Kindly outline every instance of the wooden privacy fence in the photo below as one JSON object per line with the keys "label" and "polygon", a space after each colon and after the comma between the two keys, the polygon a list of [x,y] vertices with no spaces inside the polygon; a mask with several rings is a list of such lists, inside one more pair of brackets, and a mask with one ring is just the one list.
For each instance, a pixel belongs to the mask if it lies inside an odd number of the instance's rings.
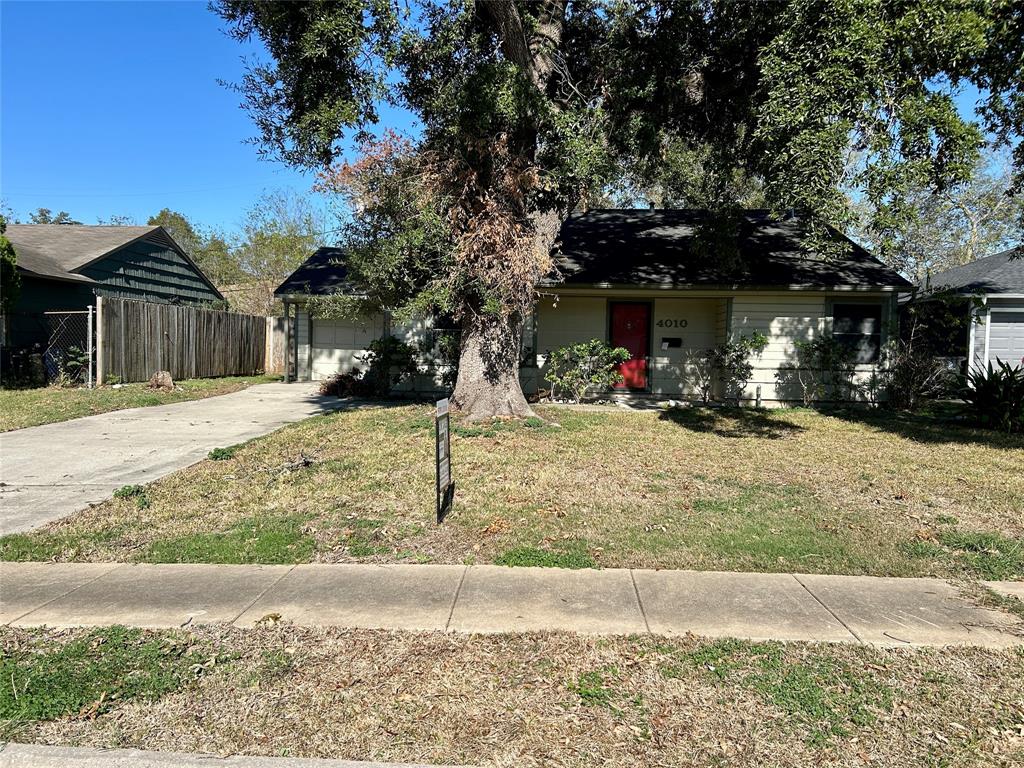
{"label": "wooden privacy fence", "polygon": [[258,374],[265,370],[267,318],[185,306],[102,297],[97,299],[97,370],[99,383],[104,383],[113,376],[122,382],[147,381],[157,370],[166,370],[176,379]]}

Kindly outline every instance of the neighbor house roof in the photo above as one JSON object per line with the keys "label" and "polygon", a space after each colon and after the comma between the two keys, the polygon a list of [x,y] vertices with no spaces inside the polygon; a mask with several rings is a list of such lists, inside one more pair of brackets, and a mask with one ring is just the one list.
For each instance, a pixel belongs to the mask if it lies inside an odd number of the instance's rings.
{"label": "neighbor house roof", "polygon": [[[559,273],[544,285],[589,286],[637,286],[661,288],[845,288],[911,290],[912,284],[833,228],[826,233],[841,251],[828,259],[807,251],[803,245],[805,231],[799,217],[774,218],[765,210],[747,210],[741,214],[737,231],[730,233],[731,250],[706,234],[711,215],[704,209],[605,209],[573,214],[564,222],[553,256]],[[337,248],[320,248],[274,292],[278,295],[324,294],[352,290],[343,261],[344,251]],[[722,255],[734,251],[734,259]]]}
{"label": "neighbor house roof", "polygon": [[844,287],[910,289],[912,284],[833,228],[827,229],[827,236],[842,250],[828,258],[807,251],[803,244],[805,229],[800,217],[774,218],[765,210],[743,210],[735,232],[728,232],[728,247],[723,247],[712,232],[709,211],[696,209],[604,209],[572,214],[562,227],[555,256],[561,279],[556,282],[567,285],[638,285],[663,288],[762,287],[804,288],[839,288]]}
{"label": "neighbor house roof", "polygon": [[23,248],[44,256],[67,273],[81,268],[115,250],[159,230],[159,226],[105,226],[46,224],[12,224],[7,227],[7,235],[19,256],[18,264],[23,267],[20,256]]}
{"label": "neighbor house roof", "polygon": [[932,275],[930,279],[930,288],[937,290],[950,290],[960,293],[983,294],[1024,294],[1024,245],[1014,248]]}
{"label": "neighbor house roof", "polygon": [[321,295],[337,293],[353,293],[353,287],[348,280],[348,274],[343,262],[344,254],[343,249],[332,247],[320,247],[273,292],[277,296],[300,295]]}
{"label": "neighbor house roof", "polygon": [[113,252],[136,241],[144,239],[158,243],[179,253],[218,297],[224,298],[210,280],[162,226],[125,226],[42,224],[8,224],[5,234],[15,249],[18,269],[43,278],[78,282],[95,283],[92,279],[76,272]]}

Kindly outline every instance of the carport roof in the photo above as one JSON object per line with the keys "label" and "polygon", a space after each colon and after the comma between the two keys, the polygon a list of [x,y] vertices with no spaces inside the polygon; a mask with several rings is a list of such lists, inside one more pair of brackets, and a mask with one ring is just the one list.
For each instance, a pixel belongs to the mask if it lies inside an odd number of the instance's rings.
{"label": "carport roof", "polygon": [[937,290],[952,290],[960,293],[983,294],[1024,294],[1024,246],[1019,246],[934,275],[930,278],[930,287]]}

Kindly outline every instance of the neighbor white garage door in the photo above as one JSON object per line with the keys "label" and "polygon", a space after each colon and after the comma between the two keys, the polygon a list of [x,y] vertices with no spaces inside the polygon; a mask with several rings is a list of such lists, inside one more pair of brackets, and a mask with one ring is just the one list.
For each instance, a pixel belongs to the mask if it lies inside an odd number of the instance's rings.
{"label": "neighbor white garage door", "polygon": [[991,323],[988,342],[989,346],[989,360],[994,361],[998,359],[1011,365],[1021,365],[1024,360],[1024,310],[1019,311],[992,311],[990,315]]}

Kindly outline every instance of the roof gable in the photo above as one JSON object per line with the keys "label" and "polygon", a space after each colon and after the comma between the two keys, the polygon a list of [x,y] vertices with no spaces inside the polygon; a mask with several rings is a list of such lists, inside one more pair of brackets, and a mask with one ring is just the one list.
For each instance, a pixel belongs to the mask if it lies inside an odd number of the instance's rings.
{"label": "roof gable", "polygon": [[344,250],[334,247],[320,247],[274,291],[274,296],[303,295],[321,295],[337,293],[353,293],[353,287],[349,281],[347,270],[344,265]]}

